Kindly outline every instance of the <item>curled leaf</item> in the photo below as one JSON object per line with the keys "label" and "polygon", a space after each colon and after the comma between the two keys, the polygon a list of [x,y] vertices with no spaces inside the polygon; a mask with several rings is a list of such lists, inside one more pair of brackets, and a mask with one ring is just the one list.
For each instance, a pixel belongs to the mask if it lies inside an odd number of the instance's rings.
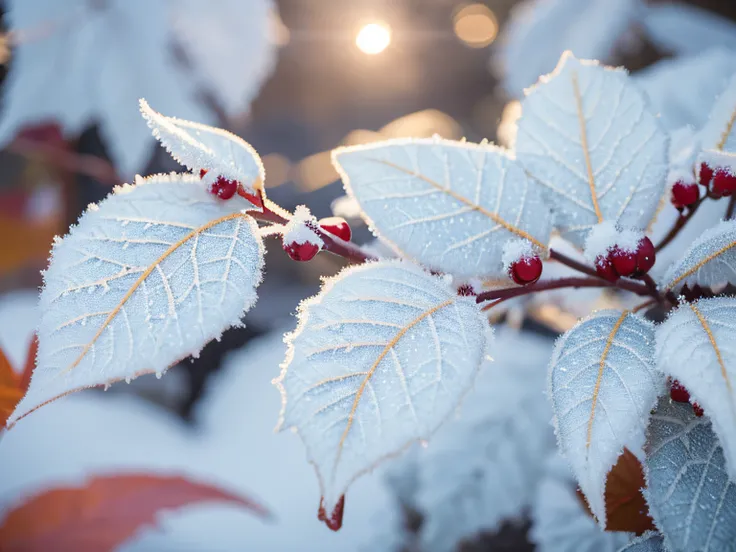
{"label": "curled leaf", "polygon": [[734,320],[736,316],[736,297],[715,297],[681,305],[657,330],[657,361],[659,370],[677,379],[688,391],[693,401],[698,403],[712,420],[714,429],[721,442],[727,462],[727,468],[732,477],[736,477],[736,382],[736,349],[734,345]]}
{"label": "curled leaf", "polygon": [[730,480],[726,469],[723,451],[707,417],[696,417],[690,405],[671,401],[668,397],[662,397],[659,402],[656,412],[652,415],[648,434],[646,468],[647,486],[646,497],[652,515],[665,540],[666,550],[673,552],[714,552],[732,550],[736,537],[736,485]]}
{"label": "curled leaf", "polygon": [[541,78],[538,84],[527,91],[527,96],[522,103],[522,116],[519,121],[516,147],[518,160],[529,173],[551,205],[556,217],[555,222],[565,237],[582,247],[589,228],[606,220],[628,228],[645,229],[655,213],[664,189],[668,168],[668,138],[655,116],[649,111],[645,98],[630,81],[625,70],[600,66],[595,62],[578,60],[568,51],[562,57],[554,72]]}
{"label": "curled leaf", "polygon": [[360,146],[336,149],[333,153],[333,161],[341,175],[348,194],[357,200],[368,223],[398,250],[424,265],[439,271],[463,277],[506,277],[501,259],[505,245],[509,240],[521,238],[530,242],[539,253],[545,253],[549,242],[552,220],[550,210],[532,188],[529,179],[520,166],[503,150],[494,146],[430,138],[426,139],[399,139]]}
{"label": "curled leaf", "polygon": [[413,441],[427,439],[456,407],[472,383],[484,356],[490,329],[473,298],[459,296],[442,280],[407,262],[387,261],[350,268],[326,283],[320,293],[300,306],[298,329],[286,338],[289,347],[281,375],[274,382],[281,390],[283,403],[279,429],[295,428],[306,445],[309,459],[315,465],[323,498],[322,509],[329,517],[352,481],[385,457],[396,453]]}
{"label": "curled leaf", "polygon": [[151,129],[155,138],[161,143],[177,162],[194,171],[206,169],[214,179],[219,176],[238,181],[249,193],[262,192],[265,178],[265,173],[261,160],[254,148],[239,137],[222,129],[180,119],[165,116],[153,110],[144,99],[140,99],[141,113]]}
{"label": "curled leaf", "polygon": [[550,365],[549,393],[552,401],[555,427],[561,450],[571,465],[593,513],[603,528],[608,523],[605,496],[607,475],[625,449],[642,459],[648,415],[663,387],[663,377],[655,370],[654,355],[654,326],[637,314],[608,310],[598,312],[580,322],[558,340]]}
{"label": "curled leaf", "polygon": [[263,246],[254,221],[240,210],[246,202],[236,198],[224,202],[208,192],[197,176],[159,175],[120,187],[97,206],[91,206],[66,238],[56,242],[40,299],[42,317],[38,332],[39,347],[36,367],[27,393],[9,420],[10,425],[36,408],[60,396],[90,386],[104,385],[150,372],[161,374],[173,363],[198,351],[232,325],[241,325],[241,317],[254,304],[263,264]]}

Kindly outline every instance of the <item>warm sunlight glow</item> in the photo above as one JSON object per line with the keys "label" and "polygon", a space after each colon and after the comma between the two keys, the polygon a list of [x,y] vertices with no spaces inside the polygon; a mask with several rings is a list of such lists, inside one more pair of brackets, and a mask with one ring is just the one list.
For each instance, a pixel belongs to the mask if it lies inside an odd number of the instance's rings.
{"label": "warm sunlight glow", "polygon": [[355,41],[358,48],[364,53],[371,55],[379,54],[387,48],[391,40],[391,33],[389,28],[386,24],[371,23],[362,27],[357,36]]}
{"label": "warm sunlight glow", "polygon": [[463,7],[454,15],[454,30],[459,39],[469,46],[475,48],[480,48],[488,46],[495,40],[498,29],[498,25],[495,15],[488,7],[483,4],[471,4]]}

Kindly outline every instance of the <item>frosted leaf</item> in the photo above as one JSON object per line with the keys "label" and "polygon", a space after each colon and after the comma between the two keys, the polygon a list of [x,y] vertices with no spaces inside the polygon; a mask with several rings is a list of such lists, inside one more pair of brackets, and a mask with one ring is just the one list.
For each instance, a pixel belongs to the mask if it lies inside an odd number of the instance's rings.
{"label": "frosted leaf", "polygon": [[[154,142],[147,128],[136,119],[138,98],[145,97],[164,111],[186,119],[215,123],[218,115],[201,100],[203,90],[221,98],[216,89],[225,89],[241,98],[241,109],[248,109],[246,101],[261,84],[264,51],[255,49],[257,40],[264,33],[265,17],[259,17],[262,1],[242,2],[236,13],[248,12],[249,16],[230,19],[230,25],[219,25],[215,34],[203,27],[222,18],[224,1],[213,4],[204,0],[171,1],[161,0],[109,0],[92,2],[88,0],[9,0],[7,18],[14,41],[13,60],[4,89],[3,113],[0,122],[0,144],[7,145],[23,127],[51,121],[58,122],[67,137],[72,138],[96,123],[114,164],[124,178],[132,178],[135,173],[143,171],[151,158]],[[228,50],[244,61],[222,73],[223,58],[216,51]],[[197,33],[183,35],[171,25],[175,21],[199,21]],[[192,64],[181,63],[181,50],[188,52]],[[219,75],[216,84],[209,77],[216,69]],[[229,75],[228,84],[219,79]],[[247,91],[240,87],[247,81]],[[199,17],[206,10],[207,17]]]}
{"label": "frosted leaf", "polygon": [[252,146],[234,134],[221,129],[162,115],[151,108],[145,100],[141,98],[140,103],[141,113],[152,130],[155,138],[161,143],[177,162],[192,170],[207,169],[210,179],[219,176],[238,181],[248,191],[262,190],[265,177],[265,172],[260,158]]}
{"label": "frosted leaf", "polygon": [[675,289],[686,284],[691,286],[697,284],[704,287],[710,287],[728,283],[736,283],[736,220],[721,221],[716,227],[707,230],[699,236],[681,258],[669,267],[662,280],[662,287],[666,290]]}
{"label": "frosted leaf", "polygon": [[711,149],[736,153],[736,75],[734,75],[724,90],[712,106],[708,121],[700,133],[700,141],[704,150]]}
{"label": "frosted leaf", "polygon": [[643,318],[627,311],[606,310],[597,312],[580,322],[558,340],[550,365],[549,389],[554,415],[554,423],[561,451],[570,463],[592,511],[604,528],[606,517],[604,494],[607,476],[625,447],[642,460],[648,415],[663,387],[663,379],[654,367],[654,325]]}
{"label": "frosted leaf", "polygon": [[497,43],[501,47],[494,60],[502,75],[504,87],[509,94],[515,97],[521,96],[525,88],[534,84],[540,75],[550,72],[563,52],[569,49],[586,58],[608,60],[612,58],[616,44],[637,16],[640,0],[618,0],[614,2],[607,0],[528,0],[514,5],[509,22],[504,27],[502,35]]}
{"label": "frosted leaf", "polygon": [[549,404],[544,398],[545,369],[552,347],[552,341],[523,332],[519,333],[507,327],[499,327],[492,360],[483,365],[473,388],[461,405],[456,419],[448,421],[437,433],[426,448],[417,447],[416,465],[409,465],[405,471],[413,470],[418,476],[418,490],[414,507],[421,515],[423,520],[419,533],[422,552],[450,552],[456,550],[461,541],[471,539],[478,534],[496,531],[503,521],[520,516],[530,504],[544,470],[544,459],[556,448],[549,421],[551,414]]}
{"label": "frosted leaf", "polygon": [[687,388],[693,401],[697,402],[712,420],[715,431],[723,446],[729,472],[736,479],[736,394],[732,383],[736,378],[736,344],[733,338],[735,328],[733,321],[736,316],[736,297],[716,297],[682,305],[657,329],[657,367],[665,374],[674,377]]}
{"label": "frosted leaf", "polygon": [[[736,73],[736,57],[730,49],[718,47],[693,55],[664,59],[634,74],[632,78],[648,96],[654,112],[659,114],[661,123],[670,130],[674,131],[688,125],[700,130],[707,121],[710,109],[716,99],[726,87],[731,76]],[[673,36],[688,42],[691,36],[678,30]],[[668,8],[668,5],[658,5],[657,9]],[[684,8],[684,4],[679,4],[677,8]]]}
{"label": "frosted leaf", "polygon": [[668,397],[663,397],[651,418],[647,446],[646,470],[647,488],[644,492],[649,506],[650,513],[665,539],[666,550],[673,552],[716,552],[731,550],[736,542],[736,485],[730,480],[725,467],[723,451],[707,417],[696,417],[690,404],[672,402]]}
{"label": "frosted leaf", "polygon": [[281,429],[295,427],[305,444],[310,461],[315,465],[326,509],[329,513],[352,481],[387,456],[395,453],[413,441],[427,438],[455,408],[472,383],[485,353],[489,328],[473,298],[459,296],[440,279],[407,262],[383,261],[346,269],[335,278],[327,281],[320,293],[300,306],[298,329],[285,338],[289,347],[281,376],[274,381],[282,393],[283,406],[279,425]]}
{"label": "frosted leaf", "polygon": [[536,546],[535,550],[539,552],[616,552],[630,540],[629,533],[607,532],[600,528],[585,509],[583,502],[576,492],[576,484],[565,462],[561,457],[554,455],[548,462],[546,474],[538,487],[531,511],[532,525],[529,538]]}
{"label": "frosted leaf", "polygon": [[548,245],[552,222],[549,210],[519,165],[502,149],[489,145],[481,145],[433,138],[429,139],[399,139],[334,150],[333,160],[344,181],[347,192],[357,199],[369,224],[399,251],[426,266],[464,278],[505,276],[501,259],[504,246],[510,239],[523,238],[531,242],[539,253],[544,253]]}
{"label": "frosted leaf", "polygon": [[554,72],[540,79],[540,83],[527,91],[527,97],[523,100],[516,145],[518,160],[531,175],[556,215],[555,223],[567,239],[582,247],[588,230],[597,223],[610,220],[622,227],[644,229],[653,217],[663,193],[668,167],[668,138],[654,115],[649,112],[645,99],[630,81],[625,70],[602,67],[595,62],[578,60],[568,52],[564,54]]}
{"label": "frosted leaf", "polygon": [[95,209],[88,210],[65,238],[55,245],[40,298],[41,316],[37,364],[28,392],[9,420],[9,425],[56,397],[87,387],[102,385],[151,372],[162,372],[177,361],[200,350],[205,344],[231,326],[241,324],[241,317],[255,302],[263,261],[263,246],[254,221],[239,210],[247,203],[238,196],[225,202],[208,193],[197,176],[158,175],[118,188]]}
{"label": "frosted leaf", "polygon": [[628,544],[619,550],[618,552],[667,552],[662,535],[654,531],[648,531],[639,537],[635,538]]}

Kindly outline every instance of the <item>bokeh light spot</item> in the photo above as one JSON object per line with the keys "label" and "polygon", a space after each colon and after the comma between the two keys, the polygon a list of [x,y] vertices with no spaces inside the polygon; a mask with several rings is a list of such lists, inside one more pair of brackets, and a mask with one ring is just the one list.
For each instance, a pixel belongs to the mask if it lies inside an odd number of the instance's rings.
{"label": "bokeh light spot", "polygon": [[391,33],[390,29],[387,25],[379,23],[372,23],[363,26],[357,34],[355,42],[357,46],[363,53],[371,55],[379,54],[387,48],[391,41]]}
{"label": "bokeh light spot", "polygon": [[483,4],[475,3],[463,7],[456,12],[454,18],[454,31],[458,38],[467,45],[474,48],[480,48],[488,46],[495,40],[498,30],[498,24],[494,13],[489,7]]}

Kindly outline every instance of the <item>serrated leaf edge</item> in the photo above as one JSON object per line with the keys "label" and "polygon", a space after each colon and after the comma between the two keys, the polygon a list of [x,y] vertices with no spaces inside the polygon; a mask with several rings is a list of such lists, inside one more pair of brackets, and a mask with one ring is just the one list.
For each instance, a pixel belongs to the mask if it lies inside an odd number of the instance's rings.
{"label": "serrated leaf edge", "polygon": [[671,290],[681,282],[694,274],[708,263],[717,258],[736,246],[736,241],[734,241],[715,252],[710,254],[700,261],[693,267],[689,269],[669,283],[664,286],[665,291]]}

